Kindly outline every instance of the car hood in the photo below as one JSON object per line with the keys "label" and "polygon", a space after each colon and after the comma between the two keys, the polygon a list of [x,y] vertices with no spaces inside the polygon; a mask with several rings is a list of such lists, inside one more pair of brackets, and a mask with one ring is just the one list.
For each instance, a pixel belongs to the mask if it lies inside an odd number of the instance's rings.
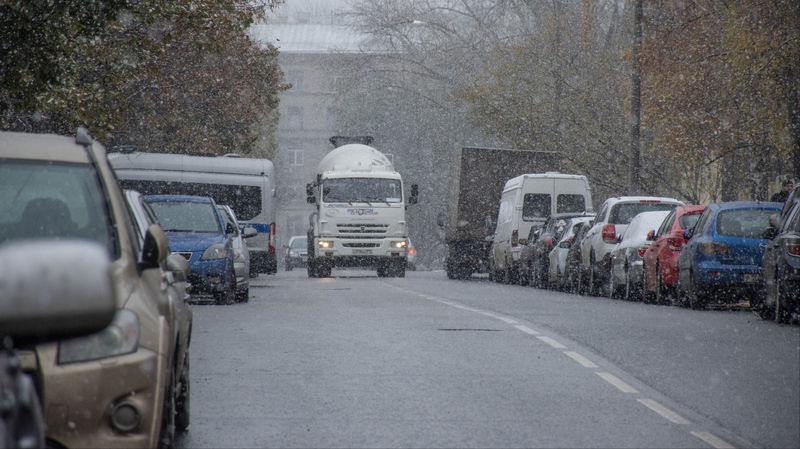
{"label": "car hood", "polygon": [[225,243],[227,237],[221,234],[212,233],[180,232],[170,231],[166,232],[169,245],[171,251],[199,251],[204,250],[213,244],[220,243]]}

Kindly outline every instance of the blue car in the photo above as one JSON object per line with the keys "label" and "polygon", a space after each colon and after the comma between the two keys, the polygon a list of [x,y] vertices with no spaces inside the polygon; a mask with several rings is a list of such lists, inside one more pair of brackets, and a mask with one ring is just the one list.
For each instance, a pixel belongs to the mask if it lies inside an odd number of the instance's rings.
{"label": "blue car", "polygon": [[236,229],[227,229],[213,199],[208,197],[181,195],[150,195],[145,198],[158,219],[159,223],[166,233],[171,252],[184,256],[189,262],[189,290],[192,297],[208,294],[212,295],[217,303],[228,304],[235,302],[236,280],[234,268],[234,253],[232,247],[232,239]]}
{"label": "blue car", "polygon": [[710,302],[733,303],[743,300],[758,300],[763,291],[762,257],[768,242],[764,233],[769,227],[769,216],[778,212],[783,204],[768,202],[742,202],[717,203],[708,205],[693,228],[686,230],[684,236],[689,239],[678,256],[678,288],[683,304],[696,308],[703,308]]}

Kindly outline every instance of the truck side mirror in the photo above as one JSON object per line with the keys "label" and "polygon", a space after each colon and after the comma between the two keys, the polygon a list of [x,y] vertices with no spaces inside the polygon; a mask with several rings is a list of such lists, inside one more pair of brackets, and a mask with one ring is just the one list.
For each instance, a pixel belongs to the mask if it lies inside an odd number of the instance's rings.
{"label": "truck side mirror", "polygon": [[311,183],[307,184],[306,185],[307,203],[314,204],[316,203],[316,197],[314,193],[314,187]]}
{"label": "truck side mirror", "polygon": [[416,204],[418,203],[419,189],[417,184],[412,184],[411,187],[411,194],[408,200],[408,205]]}

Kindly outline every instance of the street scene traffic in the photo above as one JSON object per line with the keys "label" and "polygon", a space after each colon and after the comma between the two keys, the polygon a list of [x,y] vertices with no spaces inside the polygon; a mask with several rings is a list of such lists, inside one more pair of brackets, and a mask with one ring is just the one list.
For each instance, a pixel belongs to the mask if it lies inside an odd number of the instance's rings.
{"label": "street scene traffic", "polygon": [[714,2],[463,0],[79,0],[47,1],[0,1],[0,379],[0,448],[442,447],[499,448],[800,448],[800,4],[790,0]]}

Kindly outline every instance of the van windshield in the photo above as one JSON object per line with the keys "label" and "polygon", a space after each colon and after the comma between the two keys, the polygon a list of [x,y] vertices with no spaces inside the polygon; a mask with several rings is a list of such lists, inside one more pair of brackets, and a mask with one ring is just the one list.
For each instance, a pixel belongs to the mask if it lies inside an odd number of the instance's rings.
{"label": "van windshield", "polygon": [[551,204],[551,195],[538,193],[536,194],[530,193],[523,196],[523,206],[522,217],[523,221],[542,221],[550,216]]}

